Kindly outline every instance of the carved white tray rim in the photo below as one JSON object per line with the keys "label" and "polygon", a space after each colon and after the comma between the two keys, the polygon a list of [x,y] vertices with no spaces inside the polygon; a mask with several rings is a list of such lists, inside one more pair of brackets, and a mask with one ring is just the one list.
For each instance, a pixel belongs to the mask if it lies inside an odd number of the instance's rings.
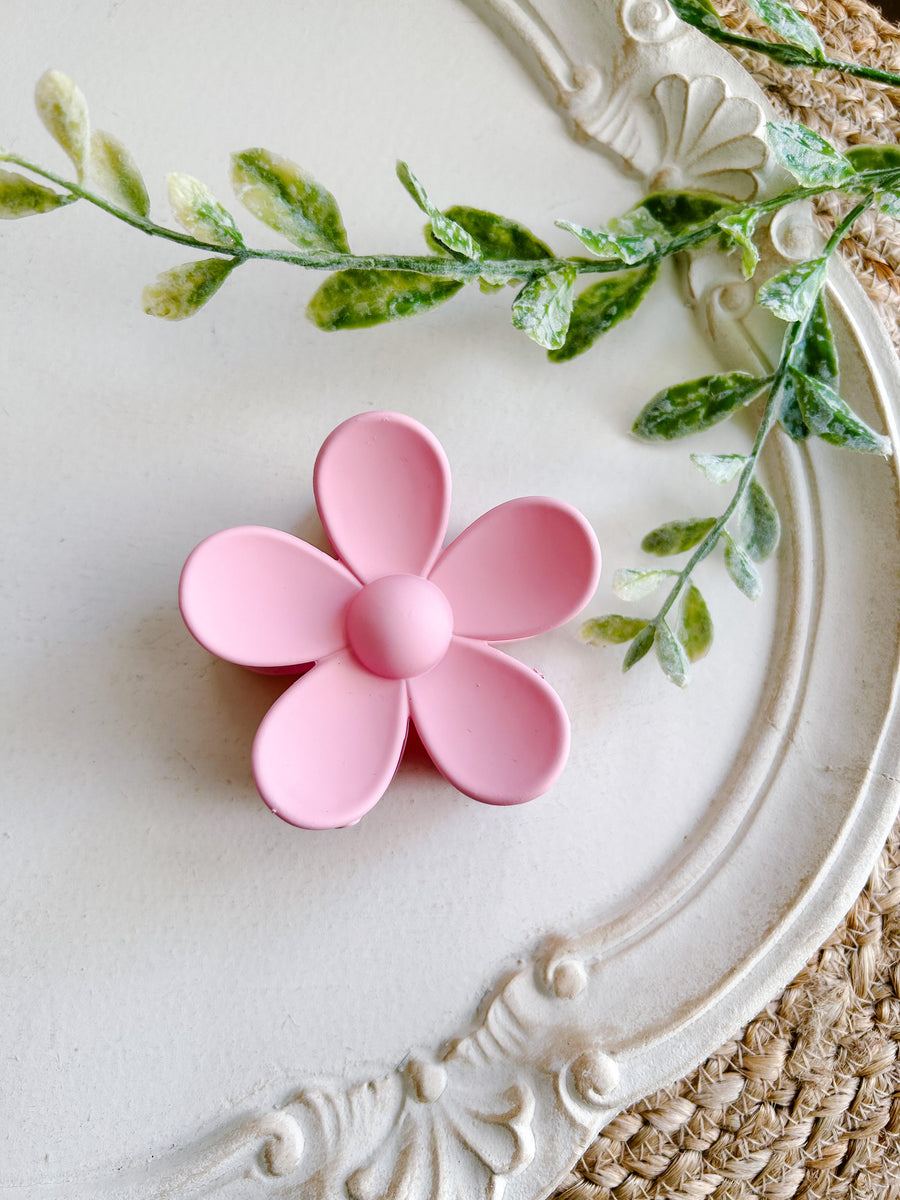
{"label": "carved white tray rim", "polygon": [[[789,661],[789,677],[770,678],[748,759],[735,764],[713,829],[672,874],[652,902],[572,937],[551,940],[486,998],[475,1027],[447,1050],[431,1049],[388,1076],[354,1081],[315,1082],[271,1110],[241,1118],[161,1163],[39,1188],[42,1196],[186,1196],[201,1194],[327,1198],[344,1195],[360,1200],[454,1200],[458,1196],[533,1200],[552,1186],[610,1116],[648,1091],[680,1076],[762,1006],[833,927],[858,892],[893,819],[898,797],[894,774],[900,738],[891,725],[897,698],[897,653],[885,720],[869,767],[830,854],[765,939],[714,990],[664,1022],[615,1035],[604,1029],[596,991],[629,950],[657,933],[731,868],[737,830],[747,831],[790,745],[815,653],[820,592],[817,575],[823,538],[822,513],[816,499],[816,473],[807,453],[783,441],[777,450],[784,487],[781,506],[795,534],[788,586],[796,600],[772,651],[772,660]],[[650,89],[663,75],[690,81],[720,77],[741,97],[752,95],[763,112],[764,98],[729,56],[677,24],[660,0],[625,0],[620,9],[621,43],[604,63],[572,63],[554,30],[572,16],[572,25],[597,18],[593,4],[489,0],[490,6],[518,34],[552,83],[577,129],[620,154],[628,166],[644,173],[654,165],[635,115],[650,129],[657,118]],[[860,345],[863,324],[874,388],[882,399],[880,417],[897,445],[896,419],[885,398],[900,380],[887,338],[873,332],[862,290],[839,264],[833,274],[834,294]],[[611,95],[630,119],[622,127],[603,121],[602,99]],[[759,174],[768,183],[775,177],[769,167]]]}

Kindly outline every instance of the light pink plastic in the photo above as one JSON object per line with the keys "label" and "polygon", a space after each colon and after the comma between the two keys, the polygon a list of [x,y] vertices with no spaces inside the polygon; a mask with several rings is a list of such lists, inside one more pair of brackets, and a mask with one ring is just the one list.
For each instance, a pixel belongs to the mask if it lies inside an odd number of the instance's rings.
{"label": "light pink plastic", "polygon": [[451,498],[447,458],[434,436],[411,418],[395,413],[366,413],[344,422],[326,440],[317,458],[314,479],[319,514],[341,562],[276,529],[247,526],[207,537],[190,555],[181,576],[179,601],[186,624],[197,641],[222,658],[261,670],[286,672],[313,661],[317,664],[282,695],[262,721],[253,746],[253,772],[262,797],[275,813],[291,824],[315,830],[353,825],[382,797],[399,763],[411,718],[436,766],[459,790],[479,801],[502,806],[523,803],[545,792],[559,776],[569,751],[569,725],[562,703],[549,684],[533,671],[489,645],[549,631],[573,617],[591,599],[600,573],[600,551],[593,531],[577,510],[543,496],[512,500],[485,514],[442,551]]}

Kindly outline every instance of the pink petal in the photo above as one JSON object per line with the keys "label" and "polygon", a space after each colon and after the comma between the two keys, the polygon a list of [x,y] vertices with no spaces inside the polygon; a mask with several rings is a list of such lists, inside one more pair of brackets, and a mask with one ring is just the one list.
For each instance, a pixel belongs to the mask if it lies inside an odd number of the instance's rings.
{"label": "pink petal", "polygon": [[246,526],[224,530],[202,541],[189,556],[182,573],[178,598],[184,620],[195,639],[214,654],[229,661],[257,668],[283,668],[314,661],[345,646],[344,612],[360,585],[342,565],[312,546],[284,532],[262,527]]}
{"label": "pink petal", "polygon": [[444,551],[429,577],[446,595],[454,615],[455,633],[492,642],[518,639],[542,633],[566,622],[585,606],[596,589],[600,568],[600,551],[595,534],[583,516],[570,506],[550,498],[528,497],[501,504],[474,522]]}
{"label": "pink petal", "polygon": [[391,782],[402,753],[408,728],[409,709],[404,682],[376,677],[359,665],[348,650],[327,659],[294,684],[273,705],[259,727],[253,746],[253,771],[257,786],[268,807],[288,823],[308,829],[338,828],[353,824],[374,806]]}
{"label": "pink petal", "polygon": [[417,422],[401,414],[379,412],[362,414],[342,423],[326,440],[316,460],[314,487],[320,516],[336,552],[364,583],[391,574],[426,574],[439,553],[446,529],[450,498],[449,466],[443,450],[432,434]]}
{"label": "pink petal", "polygon": [[436,766],[455,787],[478,801],[502,805],[519,804],[542,794],[552,785],[566,762],[569,744],[569,721],[558,695],[537,673],[507,655],[483,643],[455,637],[444,659],[433,670],[408,682],[412,717],[423,743]]}

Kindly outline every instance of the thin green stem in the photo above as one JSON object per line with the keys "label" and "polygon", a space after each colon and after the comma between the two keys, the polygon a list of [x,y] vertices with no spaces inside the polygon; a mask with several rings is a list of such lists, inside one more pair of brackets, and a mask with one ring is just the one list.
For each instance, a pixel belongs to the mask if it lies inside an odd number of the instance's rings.
{"label": "thin green stem", "polygon": [[807,68],[815,71],[832,70],[843,74],[894,87],[900,87],[900,77],[897,73],[862,64],[850,63],[827,57],[820,57],[800,47],[785,43],[774,43],[738,34],[719,26],[691,21],[691,23],[713,41],[759,53],[782,65]]}
{"label": "thin green stem", "polygon": [[[695,569],[715,548],[726,527],[748,490],[757,466],[758,460],[767,438],[777,423],[782,408],[784,385],[790,370],[795,349],[804,336],[812,314],[812,305],[805,318],[790,325],[784,339],[780,361],[772,380],[768,397],[752,448],[743,467],[736,487],[729,504],[697,546],[684,568],[678,575],[665,600],[650,624],[658,629],[684,589],[688,584]],[[830,257],[854,223],[871,206],[875,195],[870,193],[852,209],[835,229],[825,246],[822,257]]]}

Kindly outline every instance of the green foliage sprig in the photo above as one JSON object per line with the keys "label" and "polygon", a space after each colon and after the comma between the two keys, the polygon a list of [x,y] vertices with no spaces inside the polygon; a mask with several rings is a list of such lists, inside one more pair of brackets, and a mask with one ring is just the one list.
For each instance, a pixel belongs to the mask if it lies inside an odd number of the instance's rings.
{"label": "green foliage sprig", "polygon": [[[687,685],[691,662],[705,656],[712,642],[713,626],[706,603],[692,579],[695,568],[721,544],[727,573],[746,598],[756,600],[763,590],[757,565],[774,553],[780,537],[780,520],[773,500],[754,476],[765,441],[779,422],[799,441],[813,434],[835,444],[882,455],[891,454],[891,442],[858,419],[826,379],[835,379],[837,355],[823,297],[826,262],[851,226],[873,201],[869,195],[854,208],[834,232],[811,271],[793,267],[770,280],[759,292],[759,300],[789,324],[785,333],[780,361],[773,376],[755,377],[739,373],[709,377],[666,389],[651,400],[635,422],[634,433],[647,440],[679,438],[714,425],[765,392],[767,398],[752,449],[748,455],[692,455],[693,464],[713,483],[724,484],[738,478],[730,501],[719,516],[670,522],[650,532],[641,543],[644,551],[661,557],[694,551],[680,572],[638,568],[617,572],[612,585],[618,597],[627,600],[644,598],[674,575],[674,582],[655,616],[647,621],[611,614],[585,623],[584,636],[591,642],[630,642],[623,666],[627,672],[655,646],[660,665],[674,684]],[[676,627],[672,628],[670,615],[681,598]],[[810,277],[818,280],[815,290],[805,284]],[[799,274],[803,282],[799,286],[792,277]]]}
{"label": "green foliage sprig", "polygon": [[900,74],[865,64],[851,63],[829,57],[814,26],[786,0],[746,0],[749,6],[764,25],[783,40],[776,42],[747,37],[725,27],[710,0],[669,0],[673,9],[681,19],[718,43],[762,54],[781,65],[792,68],[802,67],[816,71],[828,70],[894,87],[900,87]]}
{"label": "green foliage sprig", "polygon": [[[257,147],[231,156],[234,194],[251,214],[293,244],[294,250],[252,249],[231,214],[202,182],[182,173],[168,176],[168,201],[181,231],[151,221],[148,192],[134,157],[112,134],[90,131],[87,105],[81,91],[63,74],[51,70],[38,82],[35,102],[46,127],[72,161],[77,177],[72,181],[13,152],[0,150],[0,159],[29,174],[0,170],[0,219],[43,214],[82,200],[140,231],[206,255],[165,271],[143,291],[144,310],[157,317],[176,321],[197,313],[240,265],[262,258],[329,273],[308,304],[307,315],[322,330],[355,329],[421,314],[447,302],[468,283],[490,292],[512,286],[511,323],[547,350],[550,361],[562,363],[589,349],[601,335],[632,315],[650,290],[665,259],[711,242],[740,256],[743,274],[750,279],[760,260],[754,237],[768,216],[788,204],[839,189],[860,198],[820,254],[767,280],[756,299],[787,325],[778,367],[767,377],[732,371],[668,387],[650,401],[635,421],[634,434],[647,441],[677,439],[709,428],[765,396],[753,445],[748,455],[692,454],[694,464],[713,484],[736,484],[720,515],[670,521],[647,534],[642,549],[658,557],[691,553],[682,570],[633,568],[615,573],[613,587],[622,600],[641,600],[668,581],[672,585],[655,616],[647,619],[613,614],[587,622],[582,633],[591,642],[628,643],[623,665],[626,672],[655,646],[659,663],[671,681],[685,686],[692,662],[706,654],[713,637],[712,617],[692,575],[701,562],[721,545],[728,574],[745,597],[756,600],[763,587],[758,567],[777,547],[781,525],[774,502],[756,476],[762,447],[778,423],[795,440],[817,437],[838,446],[887,456],[891,443],[858,417],[839,395],[838,360],[824,296],[828,260],[858,217],[873,206],[900,217],[900,147],[861,147],[842,155],[813,131],[792,122],[774,122],[768,128],[770,148],[797,183],[766,200],[742,203],[704,191],[655,192],[623,215],[594,230],[562,220],[556,223],[580,241],[579,255],[559,256],[519,222],[471,206],[439,207],[407,164],[398,163],[397,177],[425,218],[426,253],[418,255],[354,255],[336,199],[291,160]],[[806,55],[830,67],[809,24],[781,0],[751,0],[790,44],[764,43],[768,50]],[[733,40],[703,0],[675,0],[678,13],[719,40]],[[603,276],[578,292],[580,276]]]}

